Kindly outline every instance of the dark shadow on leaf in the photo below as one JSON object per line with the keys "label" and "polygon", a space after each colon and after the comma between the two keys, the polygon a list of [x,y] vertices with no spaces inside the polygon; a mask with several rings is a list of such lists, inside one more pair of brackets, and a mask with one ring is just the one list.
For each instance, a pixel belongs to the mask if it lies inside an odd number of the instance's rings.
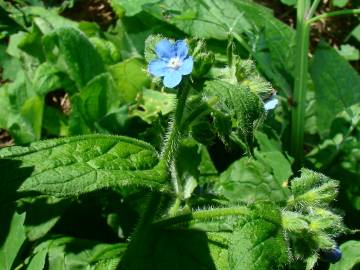
{"label": "dark shadow on leaf", "polygon": [[136,252],[136,257],[128,258],[129,259],[126,264],[122,264],[119,269],[136,270],[166,270],[170,269],[175,270],[196,270],[200,269],[215,270],[216,267],[211,256],[206,233],[197,231],[177,230],[166,230],[154,229],[148,236],[141,249]]}
{"label": "dark shadow on leaf", "polygon": [[10,224],[13,215],[15,211],[15,202],[18,197],[17,190],[21,185],[31,174],[33,170],[33,167],[25,167],[21,168],[22,161],[4,159],[0,159],[0,174],[1,172],[0,181],[0,213],[1,217],[0,228],[0,246],[2,246],[9,232]]}

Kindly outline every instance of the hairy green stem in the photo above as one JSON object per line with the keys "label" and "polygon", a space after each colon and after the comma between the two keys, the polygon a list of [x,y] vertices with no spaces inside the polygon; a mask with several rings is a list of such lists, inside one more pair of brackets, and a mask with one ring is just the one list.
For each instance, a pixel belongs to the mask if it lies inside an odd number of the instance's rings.
{"label": "hairy green stem", "polygon": [[179,142],[181,138],[181,132],[180,128],[185,107],[186,101],[190,88],[189,82],[186,80],[184,83],[183,87],[179,90],[177,98],[176,107],[173,121],[169,126],[170,132],[168,136],[165,141],[165,144],[162,150],[161,159],[165,161],[169,168],[171,164],[177,151]]}
{"label": "hairy green stem", "polygon": [[[158,211],[161,198],[161,194],[154,194],[150,194],[149,200],[142,216],[132,236],[132,240],[129,244],[125,254],[117,268],[118,269],[138,269],[137,265],[143,261],[141,252],[145,250],[141,246],[150,241],[146,241],[152,237],[152,227],[151,225]],[[178,148],[179,141],[181,137],[180,127],[185,107],[187,96],[189,92],[190,86],[187,80],[184,81],[183,87],[178,91],[177,102],[175,111],[174,120],[170,125],[170,133],[167,139],[160,157],[166,162],[167,171],[171,171],[171,164],[173,163],[176,152]],[[175,183],[178,185],[181,183]]]}
{"label": "hairy green stem", "polygon": [[315,22],[325,18],[337,16],[348,15],[360,14],[360,9],[348,9],[346,10],[342,10],[326,13],[324,13],[318,16],[312,17],[314,18],[309,18],[309,20],[307,22],[309,25]]}
{"label": "hairy green stem", "polygon": [[131,240],[128,246],[124,255],[121,260],[116,269],[118,270],[135,269],[139,269],[138,264],[141,263],[142,257],[146,258],[146,254],[141,253],[147,252],[143,247],[144,243],[147,243],[152,234],[152,228],[151,224],[158,210],[161,198],[160,194],[150,194],[147,206],[141,218],[132,235]]}
{"label": "hairy green stem", "polygon": [[295,103],[292,113],[291,140],[291,152],[295,160],[295,169],[297,169],[301,166],[304,154],[303,146],[304,136],[305,114],[307,84],[308,62],[309,40],[310,27],[307,23],[306,16],[308,14],[310,5],[310,0],[299,0],[297,3],[297,24],[296,35],[297,41],[295,57],[295,79],[294,92],[293,96]]}
{"label": "hairy green stem", "polygon": [[226,216],[233,216],[246,215],[250,213],[250,211],[247,207],[241,206],[236,207],[222,208],[218,208],[203,210],[198,210],[193,212],[172,217],[160,220],[153,223],[155,227],[166,227],[187,222],[193,220],[210,220],[216,218],[220,218]]}

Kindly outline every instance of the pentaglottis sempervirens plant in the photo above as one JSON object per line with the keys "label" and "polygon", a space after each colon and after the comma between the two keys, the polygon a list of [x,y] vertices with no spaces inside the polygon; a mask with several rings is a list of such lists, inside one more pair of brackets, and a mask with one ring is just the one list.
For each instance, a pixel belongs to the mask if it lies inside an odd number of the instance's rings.
{"label": "pentaglottis sempervirens plant", "polygon": [[[337,50],[323,40],[310,39],[311,25],[341,15],[353,22],[359,12],[358,3],[313,0],[281,1],[294,7],[276,6],[297,11],[296,31],[273,16],[270,10],[250,0],[187,0],[142,1],[138,0],[68,1],[0,1],[0,142],[12,146],[0,149],[0,269],[58,270],[173,269],[263,270],[272,269],[356,269],[360,262],[359,226],[360,94],[360,77],[348,60],[343,49]],[[337,45],[356,46],[356,24]]]}

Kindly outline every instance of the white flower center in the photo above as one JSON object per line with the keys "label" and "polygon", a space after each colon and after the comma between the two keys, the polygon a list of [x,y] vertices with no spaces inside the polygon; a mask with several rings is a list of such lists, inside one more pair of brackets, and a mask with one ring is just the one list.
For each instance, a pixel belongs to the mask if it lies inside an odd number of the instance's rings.
{"label": "white flower center", "polygon": [[174,57],[170,59],[167,65],[169,67],[174,69],[178,69],[182,64],[182,62],[179,57]]}

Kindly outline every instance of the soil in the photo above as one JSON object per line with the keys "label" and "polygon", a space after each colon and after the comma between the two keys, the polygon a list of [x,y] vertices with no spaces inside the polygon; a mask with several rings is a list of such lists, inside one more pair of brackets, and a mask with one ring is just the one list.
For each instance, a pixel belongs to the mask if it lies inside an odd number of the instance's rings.
{"label": "soil", "polygon": [[14,145],[14,141],[11,137],[9,133],[4,129],[0,129],[0,148],[9,146]]}
{"label": "soil", "polygon": [[61,89],[50,92],[46,95],[45,99],[45,103],[49,106],[54,107],[58,109],[64,114],[68,116],[71,112],[71,104],[69,95],[67,94],[65,90]]}
{"label": "soil", "polygon": [[86,21],[95,22],[99,25],[104,29],[106,29],[113,23],[116,16],[115,15],[109,3],[109,1],[105,0],[80,0],[82,1],[77,1],[73,8],[65,10],[61,15],[76,21]]}

